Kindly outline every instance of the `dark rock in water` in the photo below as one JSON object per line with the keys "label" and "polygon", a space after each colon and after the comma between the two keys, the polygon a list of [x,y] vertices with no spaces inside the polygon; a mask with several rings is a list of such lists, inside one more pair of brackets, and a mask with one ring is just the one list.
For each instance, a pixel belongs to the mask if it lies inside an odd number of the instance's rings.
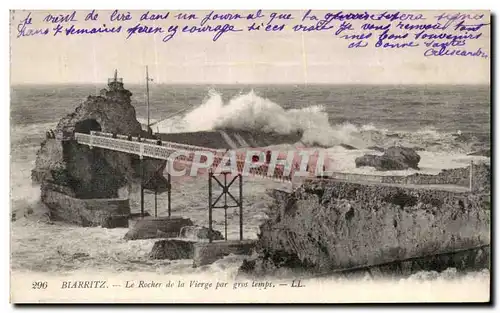
{"label": "dark rock in water", "polygon": [[128,228],[128,215],[111,215],[113,216],[109,216],[102,221],[101,227],[106,228]]}
{"label": "dark rock in water", "polygon": [[382,171],[389,170],[402,170],[410,168],[417,169],[418,171],[418,164],[420,160],[420,156],[416,153],[414,149],[410,148],[402,147],[389,147],[382,156],[368,154],[360,157],[356,158],[355,162],[357,167],[367,166],[374,167],[378,170]]}
{"label": "dark rock in water", "polygon": [[86,258],[90,256],[88,253],[81,252],[77,252],[72,255],[72,259],[75,259]]}
{"label": "dark rock in water", "polygon": [[357,150],[357,148],[347,144],[342,144],[344,143],[340,144],[340,146],[348,150]]}
{"label": "dark rock in water", "polygon": [[399,138],[402,136],[398,133],[394,133],[392,134],[387,134],[386,136],[389,138]]}
{"label": "dark rock in water", "polygon": [[[193,240],[202,239],[209,239],[209,228],[202,226],[184,226],[180,231],[179,237]],[[221,232],[212,229],[211,236],[212,234],[212,240],[223,240],[224,238]]]}
{"label": "dark rock in water", "polygon": [[189,241],[175,240],[159,240],[161,241],[156,241],[149,255],[150,259],[166,259],[170,260],[187,259],[192,259],[194,252],[194,242]]}
{"label": "dark rock in water", "polygon": [[124,239],[129,240],[145,239],[158,238],[171,238],[178,237],[181,229],[186,226],[194,225],[190,219],[178,217],[170,217],[168,218],[147,218],[139,220],[135,223],[125,235]]}
{"label": "dark rock in water", "polygon": [[491,150],[489,149],[483,149],[485,150],[481,150],[466,154],[469,156],[480,156],[491,157]]}

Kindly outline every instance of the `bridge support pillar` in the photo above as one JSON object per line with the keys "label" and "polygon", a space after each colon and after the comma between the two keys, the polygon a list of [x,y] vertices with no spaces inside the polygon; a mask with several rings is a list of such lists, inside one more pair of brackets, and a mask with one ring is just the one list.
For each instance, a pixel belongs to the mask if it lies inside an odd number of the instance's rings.
{"label": "bridge support pillar", "polygon": [[144,212],[145,214],[144,205],[144,169],[143,158],[144,157],[140,156],[140,171],[141,175],[140,182],[141,180],[140,196],[141,214],[141,218],[144,218]]}
{"label": "bridge support pillar", "polygon": [[167,198],[168,204],[167,202],[168,208],[168,215],[170,218],[171,214],[171,186],[172,188],[171,180],[171,174],[169,173],[167,173]]}

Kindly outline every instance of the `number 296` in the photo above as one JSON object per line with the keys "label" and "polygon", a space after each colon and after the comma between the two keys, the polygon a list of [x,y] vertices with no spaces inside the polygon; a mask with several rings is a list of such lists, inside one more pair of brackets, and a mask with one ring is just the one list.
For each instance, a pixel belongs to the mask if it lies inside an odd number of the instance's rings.
{"label": "number 296", "polygon": [[36,282],[32,282],[32,289],[46,289],[48,285],[46,281],[34,281]]}

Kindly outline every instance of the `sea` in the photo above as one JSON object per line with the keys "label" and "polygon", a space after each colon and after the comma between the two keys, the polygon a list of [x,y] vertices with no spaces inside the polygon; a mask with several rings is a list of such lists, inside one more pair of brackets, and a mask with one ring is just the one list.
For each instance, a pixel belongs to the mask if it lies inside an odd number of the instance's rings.
{"label": "sea", "polygon": [[[484,85],[250,85],[154,85],[150,86],[150,119],[153,131],[166,132],[198,131],[225,128],[266,131],[284,133],[300,130],[304,132],[302,143],[324,147],[335,161],[337,171],[360,173],[374,173],[374,168],[355,168],[354,159],[370,151],[373,146],[386,147],[394,145],[414,147],[421,156],[420,172],[436,173],[445,168],[466,167],[470,161],[489,162],[489,157],[467,155],[472,152],[490,149],[491,131],[491,101],[490,86]],[[188,261],[150,260],[147,256],[155,240],[124,241],[123,236],[127,230],[77,227],[49,221],[40,200],[39,186],[32,183],[30,177],[38,150],[47,130],[55,128],[59,119],[71,112],[90,95],[96,95],[106,84],[84,85],[15,85],[11,87],[10,145],[11,149],[11,212],[17,212],[17,219],[11,223],[11,269],[21,272],[77,272],[81,271],[104,272],[197,273],[202,272],[235,275],[242,257],[230,256],[209,266],[193,269]],[[174,213],[188,215],[201,224],[206,222],[206,196],[203,190],[205,182],[187,181],[185,187],[173,191]],[[245,227],[246,238],[257,238],[259,226],[267,217],[266,213],[268,200],[265,195],[266,188],[272,188],[274,183],[257,180],[247,182],[246,199],[248,223]],[[132,100],[139,121],[146,124],[147,116],[145,85],[124,85],[133,93]],[[414,169],[402,171],[388,171],[387,175],[415,173]],[[470,274],[482,281],[490,276],[482,272]],[[166,200],[160,196],[160,207]],[[229,234],[238,234],[235,227]],[[419,273],[426,277],[440,276]]]}

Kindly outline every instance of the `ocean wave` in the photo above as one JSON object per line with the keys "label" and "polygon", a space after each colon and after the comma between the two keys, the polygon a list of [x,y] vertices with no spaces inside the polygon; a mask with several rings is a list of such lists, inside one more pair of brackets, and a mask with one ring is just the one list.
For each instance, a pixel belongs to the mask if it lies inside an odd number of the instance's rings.
{"label": "ocean wave", "polygon": [[371,123],[359,125],[348,122],[331,125],[330,120],[331,116],[327,113],[324,106],[314,104],[300,109],[284,109],[281,105],[259,95],[253,91],[235,96],[225,103],[221,94],[214,90],[210,90],[205,99],[199,106],[183,115],[174,117],[160,122],[155,125],[156,131],[170,133],[204,131],[220,129],[227,129],[251,131],[261,131],[282,134],[288,134],[298,131],[302,132],[302,143],[309,145],[327,148],[339,145],[349,145],[362,150],[371,146],[387,147],[397,145],[417,148],[421,150],[434,151],[444,151],[466,153],[489,148],[489,134],[480,134],[462,133],[458,130],[447,132],[439,131],[434,127],[427,126],[417,131],[397,130],[378,127]]}

